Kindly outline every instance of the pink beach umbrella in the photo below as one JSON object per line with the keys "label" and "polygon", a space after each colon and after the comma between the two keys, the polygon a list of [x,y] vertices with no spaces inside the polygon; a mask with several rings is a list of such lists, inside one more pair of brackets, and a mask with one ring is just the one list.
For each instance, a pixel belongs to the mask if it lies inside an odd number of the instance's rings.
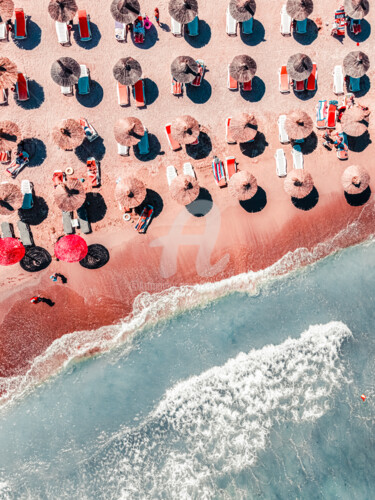
{"label": "pink beach umbrella", "polygon": [[14,238],[4,238],[0,240],[0,265],[6,266],[15,264],[19,262],[25,255],[25,248],[21,242]]}
{"label": "pink beach umbrella", "polygon": [[342,176],[342,182],[345,192],[352,195],[359,194],[366,190],[368,188],[370,180],[370,176],[365,168],[355,165],[347,167]]}
{"label": "pink beach umbrella", "polygon": [[64,236],[57,241],[54,249],[55,255],[59,260],[71,263],[80,261],[87,255],[88,249],[86,241],[81,237],[77,235],[73,234]]}

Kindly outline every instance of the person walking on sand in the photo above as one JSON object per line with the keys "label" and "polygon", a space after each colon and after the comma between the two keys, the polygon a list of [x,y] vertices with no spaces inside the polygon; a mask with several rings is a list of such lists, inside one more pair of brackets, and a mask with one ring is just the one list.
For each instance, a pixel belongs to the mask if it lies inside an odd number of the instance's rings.
{"label": "person walking on sand", "polygon": [[35,296],[31,298],[30,301],[31,303],[36,304],[40,302],[41,302],[41,297],[39,296]]}
{"label": "person walking on sand", "polygon": [[160,20],[159,9],[157,8],[155,8],[154,13],[155,19],[157,24],[160,26]]}

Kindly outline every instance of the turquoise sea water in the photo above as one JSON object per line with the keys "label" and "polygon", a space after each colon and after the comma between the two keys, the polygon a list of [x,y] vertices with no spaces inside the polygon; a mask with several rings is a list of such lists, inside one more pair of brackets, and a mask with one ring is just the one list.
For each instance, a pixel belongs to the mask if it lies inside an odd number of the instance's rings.
{"label": "turquoise sea water", "polygon": [[[71,364],[63,371],[0,413],[0,499],[7,499],[318,499],[370,499],[374,497],[375,339],[374,315],[375,243],[368,243],[336,254],[279,280],[265,283],[255,297],[241,292],[230,294],[201,308],[190,310],[138,332],[131,341],[99,357]],[[367,399],[364,403],[360,397],[363,392]]]}

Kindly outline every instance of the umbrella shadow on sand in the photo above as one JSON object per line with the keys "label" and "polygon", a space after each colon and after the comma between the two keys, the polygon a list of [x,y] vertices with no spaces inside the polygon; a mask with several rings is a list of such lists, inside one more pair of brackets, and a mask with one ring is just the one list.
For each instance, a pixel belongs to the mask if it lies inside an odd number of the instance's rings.
{"label": "umbrella shadow on sand", "polygon": [[209,43],[211,38],[211,29],[209,25],[203,20],[199,18],[198,24],[199,22],[199,34],[196,36],[189,36],[187,31],[185,32],[184,37],[186,42],[194,48],[201,48]]}
{"label": "umbrella shadow on sand", "polygon": [[241,39],[243,43],[249,46],[255,46],[262,42],[266,42],[265,35],[265,30],[263,24],[258,20],[254,18],[253,21],[253,33],[248,35],[243,33],[242,28],[241,26],[240,33]]}
{"label": "umbrella shadow on sand", "polygon": [[161,147],[160,143],[158,139],[154,134],[150,133],[148,133],[149,145],[149,153],[147,154],[142,155],[139,153],[139,149],[138,144],[133,147],[134,154],[137,159],[141,161],[146,162],[154,160],[161,152]]}
{"label": "umbrella shadow on sand", "polygon": [[25,255],[21,261],[20,260],[20,265],[23,270],[29,272],[38,272],[43,270],[47,268],[50,264],[52,260],[51,256],[47,250],[41,247],[35,246],[30,247],[26,247],[25,251]]}
{"label": "umbrella shadow on sand", "polygon": [[92,142],[85,138],[82,144],[75,149],[75,153],[78,158],[81,162],[86,163],[88,157],[94,157],[97,161],[101,161],[103,159],[106,149],[102,139],[103,138],[99,137]]}
{"label": "umbrella shadow on sand", "polygon": [[249,102],[256,102],[260,101],[263,97],[265,93],[266,89],[266,86],[264,82],[260,77],[256,76],[254,76],[252,80],[252,90],[250,91],[243,91],[241,85],[240,89],[240,93],[243,99]]}
{"label": "umbrella shadow on sand", "polygon": [[19,209],[18,213],[21,221],[26,223],[30,225],[38,225],[42,223],[48,216],[49,208],[44,198],[40,196],[34,196],[33,199],[34,203],[32,208],[27,210]]}
{"label": "umbrella shadow on sand", "polygon": [[23,109],[27,110],[31,110],[39,108],[45,100],[45,96],[43,87],[39,83],[32,79],[28,79],[29,99],[25,101],[20,101],[17,99],[15,99],[16,104]]}
{"label": "umbrella shadow on sand", "polygon": [[[26,50],[32,50],[40,44],[41,40],[41,30],[39,26],[29,18],[27,21],[27,30],[28,34],[27,38],[21,40],[17,40],[13,38],[14,42],[19,49]],[[14,31],[13,34],[14,37]]]}
{"label": "umbrella shadow on sand", "polygon": [[199,140],[198,144],[194,145],[186,145],[186,151],[187,155],[196,160],[204,159],[209,156],[212,150],[212,143],[210,138],[207,133],[201,131],[198,138]]}
{"label": "umbrella shadow on sand", "polygon": [[355,207],[364,205],[369,199],[371,195],[371,190],[369,185],[362,193],[356,194],[349,194],[345,192],[344,191],[345,198],[348,204]]}
{"label": "umbrella shadow on sand", "polygon": [[89,50],[97,46],[98,45],[101,38],[101,34],[99,30],[97,25],[90,20],[90,25],[92,37],[90,41],[82,41],[80,37],[79,28],[78,24],[74,26],[73,31],[73,36],[75,41],[78,46],[87,50]]}
{"label": "umbrella shadow on sand", "polygon": [[89,94],[81,95],[76,92],[76,98],[79,103],[83,106],[87,108],[92,108],[98,106],[101,102],[103,98],[104,92],[102,86],[98,82],[94,80],[90,80],[90,90]]}
{"label": "umbrella shadow on sand", "polygon": [[45,160],[47,156],[47,152],[46,147],[43,141],[37,138],[27,138],[22,141],[19,145],[18,150],[25,150],[29,155],[29,160],[28,167],[33,167],[40,166]]}
{"label": "umbrella shadow on sand", "polygon": [[93,244],[88,246],[88,253],[79,263],[81,266],[87,269],[98,269],[102,267],[107,264],[110,258],[110,254],[106,247],[100,244]]}
{"label": "umbrella shadow on sand", "polygon": [[93,223],[97,222],[101,220],[105,217],[107,210],[107,206],[103,197],[100,193],[96,192],[88,192],[86,195],[85,205],[87,213],[88,220]]}
{"label": "umbrella shadow on sand", "polygon": [[358,152],[363,152],[372,142],[368,131],[365,132],[365,133],[358,137],[347,136],[349,150],[355,152],[360,153]]}
{"label": "umbrella shadow on sand", "polygon": [[313,20],[308,18],[307,21],[307,25],[306,30],[308,31],[304,34],[300,34],[293,30],[293,36],[296,42],[300,44],[305,46],[310,45],[315,41],[318,36],[318,28],[316,24]]}
{"label": "umbrella shadow on sand", "polygon": [[157,86],[155,82],[149,78],[144,78],[145,92],[147,105],[150,105],[154,103],[159,96],[159,91]]}
{"label": "umbrella shadow on sand", "polygon": [[368,39],[371,33],[371,26],[366,19],[362,19],[361,22],[361,33],[354,35],[350,30],[348,25],[347,29],[347,33],[348,37],[352,40],[360,43],[363,42]]}
{"label": "umbrella shadow on sand", "polygon": [[249,213],[256,213],[262,211],[265,207],[267,203],[267,197],[266,193],[263,188],[262,189],[259,185],[256,193],[251,199],[242,201],[239,202],[242,208]]}
{"label": "umbrella shadow on sand", "polygon": [[253,158],[262,155],[268,145],[264,134],[258,131],[256,135],[254,141],[245,143],[240,143],[240,149],[243,155]]}
{"label": "umbrella shadow on sand", "polygon": [[294,206],[299,209],[304,211],[308,211],[315,207],[318,202],[319,198],[319,194],[317,190],[314,186],[311,192],[305,197],[301,199],[292,197],[291,199]]}
{"label": "umbrella shadow on sand", "polygon": [[357,98],[362,97],[368,93],[371,87],[371,82],[367,74],[365,74],[365,75],[361,77],[360,86],[360,91],[356,92],[354,92],[355,97]]}
{"label": "umbrella shadow on sand", "polygon": [[204,78],[201,83],[200,87],[196,87],[191,85],[185,85],[186,90],[186,94],[189,99],[196,104],[203,104],[207,102],[210,98],[212,94],[212,88],[210,83]]}
{"label": "umbrella shadow on sand", "polygon": [[304,142],[299,144],[301,148],[301,152],[305,155],[311,154],[317,148],[318,142],[318,138],[315,132],[314,131],[306,138],[305,138]]}
{"label": "umbrella shadow on sand", "polygon": [[[131,41],[133,42],[134,46],[140,49],[146,50],[154,46],[159,39],[157,30],[156,29],[153,23],[151,26],[148,30],[145,30],[145,35],[144,42],[140,44],[134,42],[134,35],[131,36]],[[130,36],[130,34],[128,34],[128,39]]]}
{"label": "umbrella shadow on sand", "polygon": [[135,209],[135,211],[139,216],[146,205],[151,205],[154,209],[153,217],[158,217],[162,211],[164,207],[164,203],[162,198],[159,193],[151,189],[147,188],[146,191],[146,195],[145,199],[141,205]]}
{"label": "umbrella shadow on sand", "polygon": [[305,90],[301,92],[295,90],[293,84],[293,92],[295,96],[296,97],[302,101],[306,101],[312,99],[316,95],[318,88],[318,84],[316,84],[316,89],[311,91]]}
{"label": "umbrella shadow on sand", "polygon": [[212,208],[213,204],[212,196],[208,190],[204,187],[200,187],[199,195],[196,200],[186,206],[186,208],[190,214],[191,214],[195,217],[202,217],[208,214]]}

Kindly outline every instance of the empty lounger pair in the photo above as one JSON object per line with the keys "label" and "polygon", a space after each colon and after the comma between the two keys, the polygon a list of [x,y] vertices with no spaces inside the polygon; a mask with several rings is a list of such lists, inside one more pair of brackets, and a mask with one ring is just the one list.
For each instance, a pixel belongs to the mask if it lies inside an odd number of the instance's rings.
{"label": "empty lounger pair", "polygon": [[133,86],[133,94],[135,101],[136,106],[139,107],[144,107],[146,104],[145,94],[144,83],[143,79],[139,79]]}
{"label": "empty lounger pair", "polygon": [[286,144],[290,142],[288,135],[285,129],[286,115],[280,115],[278,119],[279,139],[282,144]]}
{"label": "empty lounger pair", "polygon": [[117,92],[118,104],[121,106],[128,106],[130,102],[129,99],[129,88],[127,85],[123,85],[119,82],[117,82],[117,88],[116,86]]}
{"label": "empty lounger pair", "polygon": [[172,182],[177,176],[178,175],[176,170],[174,166],[173,165],[169,165],[166,170],[167,180],[169,186],[170,186]]}
{"label": "empty lounger pair", "polygon": [[226,33],[230,36],[236,36],[237,34],[237,21],[230,15],[229,5],[226,12]]}
{"label": "empty lounger pair", "polygon": [[171,30],[173,35],[176,36],[182,36],[182,27],[181,23],[177,22],[174,18],[171,17]]}
{"label": "empty lounger pair", "polygon": [[304,167],[304,162],[303,155],[301,149],[302,148],[298,145],[295,145],[292,150],[293,161],[293,165],[294,169],[303,169]]}
{"label": "empty lounger pair", "polygon": [[287,71],[287,67],[285,65],[280,68],[279,69],[279,74],[278,72],[279,78],[279,91],[282,93],[289,93],[290,91],[290,82],[289,75]]}
{"label": "empty lounger pair", "polygon": [[33,244],[33,240],[29,225],[24,222],[20,220],[17,223],[18,229],[20,234],[20,238],[23,245],[26,246],[32,246]]}
{"label": "empty lounger pair", "polygon": [[274,156],[276,161],[276,172],[279,177],[285,177],[287,174],[287,163],[284,151],[282,148],[276,150],[276,152]]}
{"label": "empty lounger pair", "polygon": [[280,31],[283,36],[291,36],[291,29],[292,19],[287,12],[286,7],[286,5],[283,5],[281,12],[281,18]]}
{"label": "empty lounger pair", "polygon": [[191,22],[187,24],[188,35],[191,36],[198,36],[199,34],[199,20],[197,15]]}
{"label": "empty lounger pair", "polygon": [[343,70],[341,65],[337,65],[334,67],[333,76],[333,92],[338,95],[339,94],[343,94],[344,92],[344,77]]}
{"label": "empty lounger pair", "polygon": [[91,225],[88,219],[88,216],[87,211],[85,205],[82,205],[81,207],[77,209],[77,216],[79,223],[80,230],[85,234],[87,234],[91,233]]}
{"label": "empty lounger pair", "polygon": [[55,21],[55,25],[58,41],[61,45],[66,45],[70,44],[70,40],[69,31],[67,25],[67,23]]}
{"label": "empty lounger pair", "polygon": [[27,21],[24,12],[22,8],[19,8],[15,9],[15,17],[14,38],[17,40],[21,40],[27,38]]}
{"label": "empty lounger pair", "polygon": [[81,41],[90,41],[92,37],[89,17],[86,12],[86,10],[82,9],[84,10],[78,10],[78,22],[80,37]]}
{"label": "empty lounger pair", "polygon": [[165,130],[167,138],[170,148],[174,151],[178,150],[182,147],[181,146],[172,136],[171,131],[171,125],[170,123],[165,126]]}

